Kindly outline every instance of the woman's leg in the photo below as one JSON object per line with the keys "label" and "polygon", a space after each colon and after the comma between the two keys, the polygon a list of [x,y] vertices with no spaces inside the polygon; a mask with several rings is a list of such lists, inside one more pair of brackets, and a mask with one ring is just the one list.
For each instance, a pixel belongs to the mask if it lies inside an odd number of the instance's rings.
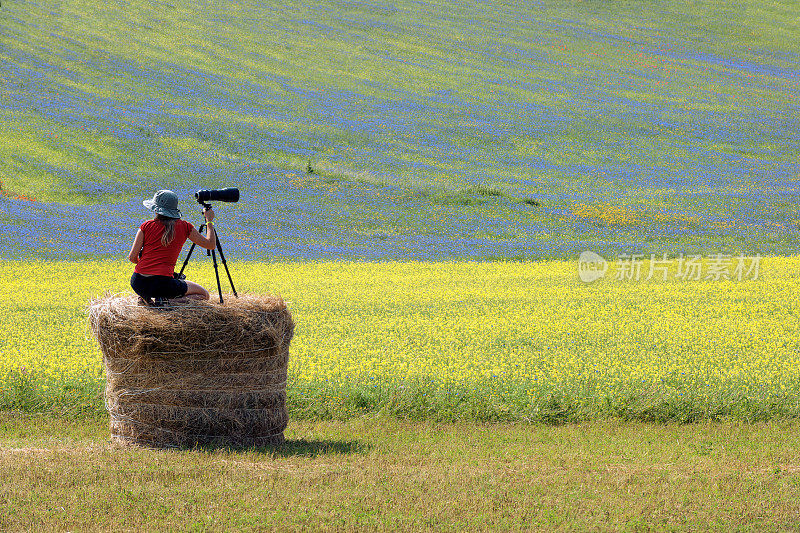
{"label": "woman's leg", "polygon": [[152,305],[153,303],[147,282],[147,278],[136,273],[133,273],[130,283],[131,287],[140,299],[140,304]]}
{"label": "woman's leg", "polygon": [[204,300],[208,300],[210,296],[209,292],[199,284],[186,280],[184,280],[187,286],[187,290],[185,296],[193,299]]}

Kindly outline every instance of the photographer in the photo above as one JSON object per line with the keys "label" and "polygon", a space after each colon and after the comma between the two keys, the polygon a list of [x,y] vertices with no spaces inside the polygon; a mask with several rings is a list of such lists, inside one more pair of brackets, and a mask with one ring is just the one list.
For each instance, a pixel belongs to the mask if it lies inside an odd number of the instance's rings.
{"label": "photographer", "polygon": [[131,280],[131,287],[140,296],[140,305],[163,305],[165,300],[183,297],[208,300],[210,296],[208,291],[197,283],[178,279],[174,275],[175,264],[187,238],[196,244],[211,251],[215,248],[216,236],[213,227],[214,212],[211,208],[204,211],[207,226],[206,237],[202,236],[191,223],[181,219],[177,195],[169,190],[159,190],[151,200],[145,200],[142,204],[156,214],[154,218],[145,222],[140,226],[128,257],[130,261],[136,264]]}

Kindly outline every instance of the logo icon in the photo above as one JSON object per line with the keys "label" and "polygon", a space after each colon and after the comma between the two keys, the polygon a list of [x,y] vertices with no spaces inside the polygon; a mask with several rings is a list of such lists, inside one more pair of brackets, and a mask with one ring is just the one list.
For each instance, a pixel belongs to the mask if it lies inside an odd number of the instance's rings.
{"label": "logo icon", "polygon": [[590,251],[584,251],[579,255],[578,272],[581,281],[588,283],[593,282],[604,277],[608,269],[608,264],[602,256]]}

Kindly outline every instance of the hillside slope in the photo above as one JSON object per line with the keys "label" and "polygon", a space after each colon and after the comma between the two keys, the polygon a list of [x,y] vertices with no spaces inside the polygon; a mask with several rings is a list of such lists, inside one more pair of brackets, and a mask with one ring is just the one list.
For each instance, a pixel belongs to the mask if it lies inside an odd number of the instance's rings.
{"label": "hillside slope", "polygon": [[[234,185],[243,189],[243,203],[226,207],[236,253],[249,257],[562,257],[587,247],[605,251],[792,253],[796,248],[799,137],[800,47],[796,41],[800,14],[794,2],[584,2],[548,1],[520,6],[499,1],[359,2],[342,0],[286,5],[276,2],[36,2],[8,1],[0,7],[0,177],[5,198],[0,200],[4,255],[106,255],[120,253],[142,212],[140,200],[159,188],[173,188],[189,201],[195,189]],[[66,224],[86,236],[84,247],[62,239],[58,233]]]}

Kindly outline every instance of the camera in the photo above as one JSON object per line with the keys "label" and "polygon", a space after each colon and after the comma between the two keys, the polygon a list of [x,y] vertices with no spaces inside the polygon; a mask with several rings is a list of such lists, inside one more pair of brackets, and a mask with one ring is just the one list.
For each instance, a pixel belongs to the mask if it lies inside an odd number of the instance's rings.
{"label": "camera", "polygon": [[212,190],[200,190],[195,193],[195,197],[199,203],[204,204],[212,201],[231,202],[238,202],[240,197],[239,189],[231,187],[231,188]]}

